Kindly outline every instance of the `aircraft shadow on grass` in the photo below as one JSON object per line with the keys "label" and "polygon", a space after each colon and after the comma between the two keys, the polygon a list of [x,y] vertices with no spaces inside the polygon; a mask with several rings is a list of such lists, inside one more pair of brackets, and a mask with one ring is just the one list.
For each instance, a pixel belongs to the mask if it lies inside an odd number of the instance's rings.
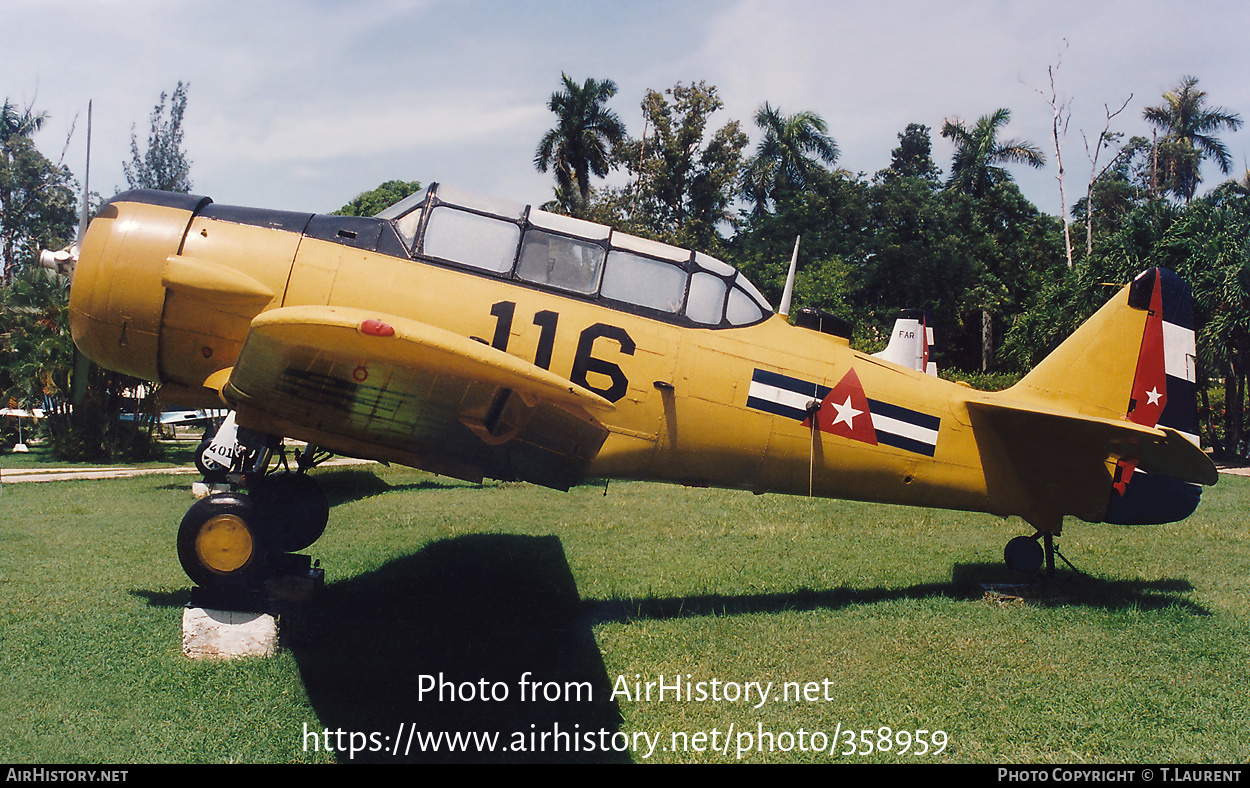
{"label": "aircraft shadow on grass", "polygon": [[[1008,584],[1031,604],[1148,610],[1178,607],[1201,616],[1208,611],[1181,596],[1193,588],[1186,580],[1105,580],[1069,572],[1021,588],[1021,578],[996,563],[957,564],[950,581],[899,587],[805,589],[787,593],[581,600],[558,536],[479,534],[440,540],[369,573],[329,584],[315,601],[292,614],[286,644],[297,661],[305,688],[325,731],[378,732],[374,740],[357,739],[355,756],[340,751],[336,757],[343,762],[597,762],[630,760],[630,753],[586,748],[586,733],[618,733],[621,717],[592,627],[602,623],[799,610],[830,610],[891,600],[935,598],[976,599],[986,595],[984,584]],[[445,738],[437,751],[419,749],[416,736],[396,749],[395,739],[414,730],[422,734],[497,733],[496,750],[449,749]],[[187,592],[133,592],[155,606],[184,605]],[[521,698],[519,681],[528,672],[556,700]],[[557,752],[553,741],[530,738],[557,730],[578,738],[579,751],[566,736]],[[518,731],[527,749],[515,747]],[[485,692],[501,699],[481,700]]]}
{"label": "aircraft shadow on grass", "polygon": [[[620,728],[620,711],[610,698],[612,687],[558,538],[483,534],[440,540],[367,574],[328,585],[316,602],[304,609],[289,631],[296,633],[288,644],[299,665],[306,690],[325,730],[374,731],[390,738],[382,751],[337,754],[343,762],[584,762],[629,761],[629,753],[599,750],[599,730],[610,736]],[[409,730],[430,734],[463,732],[498,733],[496,751],[421,751],[415,740],[406,753]],[[526,673],[545,687],[535,702],[532,690],[523,700],[519,682]],[[542,733],[566,733],[558,751],[550,737],[543,751],[530,751]],[[596,750],[587,752],[585,734],[595,733]],[[516,733],[522,734],[526,750],[517,749]],[[394,751],[403,724],[404,745]],[[487,696],[500,699],[480,700],[485,682]]]}
{"label": "aircraft shadow on grass", "polygon": [[974,600],[987,597],[1043,606],[1065,605],[1109,610],[1126,609],[1151,610],[1178,607],[1196,615],[1209,615],[1209,611],[1181,595],[1193,590],[1192,584],[1182,579],[1138,580],[1107,580],[1071,572],[1059,572],[1056,577],[1034,581],[1006,569],[997,563],[955,564],[950,582],[930,583],[901,587],[802,589],[790,592],[737,595],[708,594],[682,597],[648,597],[611,600],[597,603],[591,614],[593,624],[637,620],[658,620],[691,616],[718,616],[803,610],[835,610],[852,606],[907,599],[941,598]]}

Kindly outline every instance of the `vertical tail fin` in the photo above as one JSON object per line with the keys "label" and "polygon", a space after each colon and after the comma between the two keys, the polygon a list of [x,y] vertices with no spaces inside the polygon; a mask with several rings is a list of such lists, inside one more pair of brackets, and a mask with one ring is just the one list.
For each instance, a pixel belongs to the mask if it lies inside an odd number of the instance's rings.
{"label": "vertical tail fin", "polygon": [[932,360],[933,340],[933,328],[928,313],[919,309],[905,309],[900,312],[895,322],[887,348],[874,356],[875,357],[935,376],[937,375],[936,363]]}
{"label": "vertical tail fin", "polygon": [[[1128,420],[1147,426],[1174,429],[1195,445],[1199,445],[1196,399],[1196,349],[1191,294],[1188,286],[1179,276],[1165,269],[1150,269],[1137,277],[1130,287],[1129,306],[1148,311],[1126,416]],[[1147,524],[1173,522],[1187,517],[1197,506],[1201,493],[1200,486],[1142,470],[1135,458],[1123,458],[1116,465],[1106,521],[1123,524]]]}
{"label": "vertical tail fin", "polygon": [[[1012,389],[1014,396],[1063,405],[1086,415],[1130,421],[1145,426],[1174,430],[1198,446],[1194,325],[1190,291],[1186,283],[1171,271],[1152,267],[1138,276]],[[1130,455],[1115,462],[1104,521],[1122,524],[1157,524],[1185,519],[1197,506],[1201,487],[1154,472],[1142,458]]]}

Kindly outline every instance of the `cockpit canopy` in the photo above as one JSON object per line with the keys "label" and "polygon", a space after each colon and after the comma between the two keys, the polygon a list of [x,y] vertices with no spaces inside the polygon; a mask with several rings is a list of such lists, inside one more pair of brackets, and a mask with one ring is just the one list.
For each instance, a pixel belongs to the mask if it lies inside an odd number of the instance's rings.
{"label": "cockpit canopy", "polygon": [[432,183],[425,191],[409,196],[376,216],[391,222],[410,255],[605,303],[624,310],[707,327],[745,326],[762,321],[774,311],[767,301],[745,277],[728,264],[703,254],[626,234],[609,227],[494,198],[480,196],[449,186]]}

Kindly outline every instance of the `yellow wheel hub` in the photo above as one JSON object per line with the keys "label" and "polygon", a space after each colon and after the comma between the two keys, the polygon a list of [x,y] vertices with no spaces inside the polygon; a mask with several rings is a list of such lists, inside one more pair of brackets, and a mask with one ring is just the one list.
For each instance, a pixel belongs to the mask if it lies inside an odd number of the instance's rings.
{"label": "yellow wheel hub", "polygon": [[252,557],[254,546],[251,533],[244,521],[235,515],[226,514],[216,516],[208,520],[201,528],[196,536],[195,547],[197,556],[202,565],[215,572],[224,574],[236,571],[246,565]]}

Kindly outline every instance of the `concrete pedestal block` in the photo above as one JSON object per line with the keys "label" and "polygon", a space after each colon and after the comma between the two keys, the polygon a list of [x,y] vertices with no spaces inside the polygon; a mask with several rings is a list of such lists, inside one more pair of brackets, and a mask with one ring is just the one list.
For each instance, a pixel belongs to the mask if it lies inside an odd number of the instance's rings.
{"label": "concrete pedestal block", "polygon": [[208,496],[217,493],[230,491],[231,487],[228,483],[208,483],[201,481],[196,481],[192,483],[192,491],[193,495],[197,500]]}
{"label": "concrete pedestal block", "polygon": [[207,608],[188,607],[183,610],[183,651],[188,657],[226,659],[273,655],[277,650],[279,638],[279,617],[265,613],[233,611]]}

